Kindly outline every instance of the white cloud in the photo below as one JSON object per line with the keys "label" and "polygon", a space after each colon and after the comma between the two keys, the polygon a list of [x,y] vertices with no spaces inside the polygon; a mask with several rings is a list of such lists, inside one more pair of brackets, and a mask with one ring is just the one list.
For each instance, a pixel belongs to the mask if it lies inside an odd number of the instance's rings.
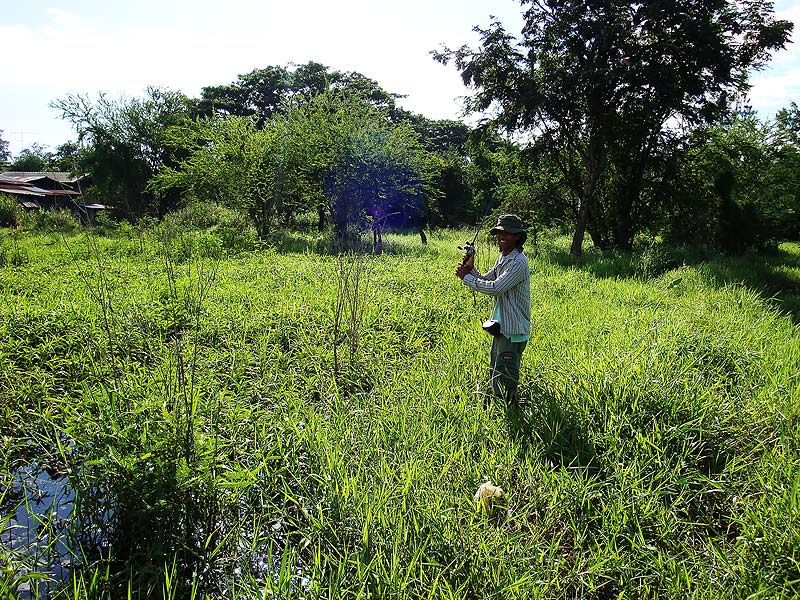
{"label": "white cloud", "polygon": [[456,97],[466,92],[455,69],[436,64],[428,53],[445,41],[455,44],[452,33],[422,24],[410,32],[403,23],[391,20],[391,15],[375,13],[381,8],[363,0],[358,0],[345,12],[334,3],[320,3],[310,15],[304,15],[301,3],[261,4],[250,8],[251,12],[239,31],[228,28],[212,31],[204,27],[177,29],[155,26],[141,28],[119,24],[113,27],[93,17],[85,17],[63,10],[49,9],[46,20],[34,26],[0,26],[0,37],[8,48],[24,48],[24,60],[9,61],[2,72],[6,86],[42,98],[37,108],[16,103],[12,97],[0,101],[0,113],[13,116],[11,127],[0,121],[0,128],[35,131],[44,130],[39,139],[25,138],[26,144],[36,141],[52,146],[63,141],[63,126],[46,126],[47,119],[58,120],[55,111],[45,106],[48,102],[71,93],[95,94],[101,91],[114,95],[139,96],[147,85],[167,87],[197,96],[202,86],[229,83],[239,74],[268,65],[318,61],[337,69],[357,71],[378,81],[388,91],[409,95],[401,104],[433,118],[456,118],[461,107]]}
{"label": "white cloud", "polygon": [[[137,96],[149,85],[168,87],[196,97],[203,86],[230,83],[238,75],[260,67],[315,60],[336,69],[357,71],[372,78],[388,91],[409,95],[400,104],[432,118],[455,118],[460,112],[460,97],[467,93],[455,68],[435,63],[428,53],[444,44],[454,47],[476,44],[477,35],[470,30],[475,25],[486,26],[493,12],[512,34],[518,33],[521,20],[518,0],[404,0],[402,4],[363,0],[341,2],[294,0],[289,2],[229,0],[224,9],[208,0],[176,1],[162,7],[157,0],[143,0],[124,18],[113,10],[81,13],[75,10],[48,9],[30,21],[33,25],[0,25],[0,39],[22,59],[7,61],[3,68],[4,87],[13,93],[0,95],[0,129],[39,132],[40,138],[25,137],[25,145],[36,141],[53,146],[64,141],[66,126],[46,103],[73,93]],[[772,112],[787,105],[790,98],[797,99],[800,76],[800,49],[793,44],[775,55],[768,68],[753,76],[752,100],[757,109]],[[800,4],[779,2],[777,16],[800,24]]]}
{"label": "white cloud", "polygon": [[800,45],[798,41],[800,37],[800,5],[795,4],[791,6],[776,6],[775,17],[793,22],[795,26],[790,43],[782,50],[775,52],[764,69],[752,75],[751,79],[752,87],[749,95],[752,104],[763,118],[772,117],[778,110],[788,107],[792,101],[800,103]]}

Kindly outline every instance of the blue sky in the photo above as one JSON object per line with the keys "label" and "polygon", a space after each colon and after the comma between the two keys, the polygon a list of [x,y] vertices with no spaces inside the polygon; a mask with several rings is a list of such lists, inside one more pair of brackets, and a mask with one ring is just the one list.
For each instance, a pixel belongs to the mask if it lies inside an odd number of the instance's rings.
{"label": "blue sky", "polygon": [[[168,87],[196,97],[202,86],[224,84],[255,68],[314,60],[336,69],[357,71],[378,81],[388,91],[409,95],[401,104],[431,118],[457,118],[460,111],[459,97],[467,93],[455,68],[434,63],[428,52],[443,45],[476,44],[475,25],[486,26],[493,14],[513,33],[518,33],[522,20],[518,0],[403,0],[397,3],[375,0],[297,0],[293,1],[217,0],[144,0],[120,2],[113,0],[0,0],[0,37],[6,50],[0,97],[0,129],[14,154],[35,142],[52,147],[76,136],[70,126],[48,104],[73,92],[95,97],[101,90],[113,96],[140,96],[148,85]],[[800,101],[800,44],[793,44],[775,56],[769,67],[753,77],[752,103],[765,119],[792,101]],[[780,0],[774,4],[778,16],[800,24],[800,1]]]}

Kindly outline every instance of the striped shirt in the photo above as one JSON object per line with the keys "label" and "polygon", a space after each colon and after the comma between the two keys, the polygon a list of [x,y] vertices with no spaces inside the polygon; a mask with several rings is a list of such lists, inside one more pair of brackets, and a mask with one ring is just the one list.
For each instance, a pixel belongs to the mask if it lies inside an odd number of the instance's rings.
{"label": "striped shirt", "polygon": [[475,268],[463,278],[463,283],[469,288],[493,297],[494,307],[494,314],[499,315],[502,331],[506,337],[517,336],[528,336],[530,332],[530,268],[526,255],[517,247],[507,256],[500,256],[491,270],[483,275]]}

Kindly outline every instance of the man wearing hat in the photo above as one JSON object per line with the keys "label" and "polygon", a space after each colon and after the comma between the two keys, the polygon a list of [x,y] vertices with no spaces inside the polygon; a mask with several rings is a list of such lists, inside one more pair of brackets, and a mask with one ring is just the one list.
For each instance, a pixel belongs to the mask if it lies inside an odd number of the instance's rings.
{"label": "man wearing hat", "polygon": [[521,356],[529,339],[530,327],[530,270],[527,258],[523,252],[523,245],[527,238],[522,220],[516,214],[501,215],[490,233],[495,235],[500,251],[500,255],[491,270],[482,275],[474,266],[474,254],[469,254],[455,273],[472,290],[486,294],[493,298],[493,317],[483,325],[493,336],[491,355],[490,378],[493,395],[506,396],[509,401],[516,401]]}

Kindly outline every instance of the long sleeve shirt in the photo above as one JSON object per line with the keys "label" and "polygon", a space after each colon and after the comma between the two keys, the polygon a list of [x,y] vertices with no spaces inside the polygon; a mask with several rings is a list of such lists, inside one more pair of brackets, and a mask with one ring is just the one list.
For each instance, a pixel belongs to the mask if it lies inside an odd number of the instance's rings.
{"label": "long sleeve shirt", "polygon": [[469,288],[493,297],[494,314],[498,315],[502,333],[505,337],[518,336],[528,336],[530,332],[530,268],[526,255],[519,249],[515,249],[507,256],[500,256],[490,271],[483,275],[475,268],[463,278],[463,283]]}

